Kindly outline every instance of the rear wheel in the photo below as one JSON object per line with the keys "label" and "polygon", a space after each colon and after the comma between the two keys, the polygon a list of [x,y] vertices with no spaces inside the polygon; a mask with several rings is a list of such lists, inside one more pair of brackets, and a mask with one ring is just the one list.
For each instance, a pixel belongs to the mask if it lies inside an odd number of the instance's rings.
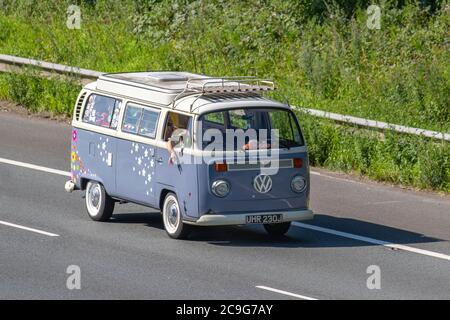
{"label": "rear wheel", "polygon": [[110,219],[112,215],[114,208],[115,201],[107,194],[105,189],[103,185],[95,181],[88,181],[86,188],[86,194],[85,199],[86,203],[86,207],[88,214],[92,220],[99,221],[106,221]]}
{"label": "rear wheel", "polygon": [[270,224],[265,224],[263,225],[265,229],[270,236],[276,237],[280,237],[287,233],[291,225],[291,222],[282,222],[284,223]]}
{"label": "rear wheel", "polygon": [[182,220],[182,216],[179,205],[177,197],[174,193],[168,193],[165,198],[162,211],[163,219],[164,226],[167,233],[171,238],[178,239],[182,239],[186,237],[189,233],[190,229],[188,225],[184,224]]}

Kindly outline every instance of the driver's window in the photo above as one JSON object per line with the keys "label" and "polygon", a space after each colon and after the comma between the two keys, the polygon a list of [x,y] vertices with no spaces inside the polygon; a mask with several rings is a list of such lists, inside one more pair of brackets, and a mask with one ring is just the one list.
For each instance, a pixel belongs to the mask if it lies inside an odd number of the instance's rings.
{"label": "driver's window", "polygon": [[166,123],[164,130],[164,134],[163,139],[166,141],[171,140],[174,144],[174,148],[181,147],[186,148],[192,145],[191,131],[192,123],[192,117],[182,114],[174,112],[167,112]]}

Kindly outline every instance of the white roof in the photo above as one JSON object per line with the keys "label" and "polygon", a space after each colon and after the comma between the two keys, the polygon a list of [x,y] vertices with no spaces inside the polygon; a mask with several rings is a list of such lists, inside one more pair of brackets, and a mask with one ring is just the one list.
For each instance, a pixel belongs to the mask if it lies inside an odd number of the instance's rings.
{"label": "white roof", "polygon": [[187,72],[140,72],[107,74],[100,76],[97,81],[88,85],[84,88],[124,96],[169,108],[198,114],[223,108],[238,107],[271,107],[290,108],[286,105],[261,97],[261,91],[269,91],[275,89],[274,83],[267,80],[256,79],[252,77],[229,77],[215,78]]}

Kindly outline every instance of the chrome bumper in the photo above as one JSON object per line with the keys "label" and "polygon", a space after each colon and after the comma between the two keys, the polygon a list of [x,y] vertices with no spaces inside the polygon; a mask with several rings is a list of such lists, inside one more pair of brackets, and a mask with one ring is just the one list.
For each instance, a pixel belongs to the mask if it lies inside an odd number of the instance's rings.
{"label": "chrome bumper", "polygon": [[246,216],[251,215],[258,215],[283,214],[283,222],[311,220],[314,216],[313,210],[300,210],[298,211],[271,212],[262,212],[242,214],[207,214],[202,216],[196,221],[184,221],[184,223],[193,225],[204,226],[210,226],[233,225],[246,225]]}

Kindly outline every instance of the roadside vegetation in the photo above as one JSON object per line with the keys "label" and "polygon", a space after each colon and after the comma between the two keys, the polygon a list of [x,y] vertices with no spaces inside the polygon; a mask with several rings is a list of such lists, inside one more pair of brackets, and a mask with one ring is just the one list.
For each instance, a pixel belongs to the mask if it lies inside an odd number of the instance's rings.
{"label": "roadside vegetation", "polygon": [[[296,0],[210,1],[191,0],[81,1],[81,29],[73,30],[67,29],[67,8],[73,1],[4,0],[0,15],[0,53],[33,58],[107,72],[141,70],[183,70],[214,75],[251,75],[274,78],[279,88],[278,99],[288,98],[290,104],[443,132],[450,132],[450,44],[449,39],[450,1],[431,1]],[[449,143],[395,133],[371,131],[327,121],[301,114],[301,120],[311,153],[311,162],[315,165],[348,172],[355,172],[379,180],[422,188],[429,188],[450,192],[450,152]],[[32,69],[20,74],[0,74],[0,98],[16,101],[33,111],[48,111],[70,115],[79,87],[76,82],[38,78]],[[379,30],[367,28],[367,6],[377,3],[381,8],[381,25]]]}

